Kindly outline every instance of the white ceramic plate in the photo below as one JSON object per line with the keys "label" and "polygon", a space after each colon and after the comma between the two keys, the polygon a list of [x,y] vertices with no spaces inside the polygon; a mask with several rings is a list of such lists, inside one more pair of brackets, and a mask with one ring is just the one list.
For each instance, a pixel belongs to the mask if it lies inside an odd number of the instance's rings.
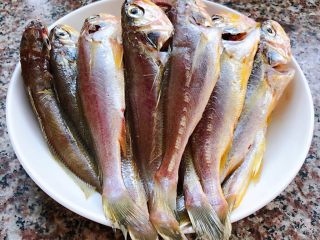
{"label": "white ceramic plate", "polygon": [[[273,116],[272,122],[269,128],[267,147],[263,169],[259,183],[251,184],[240,207],[233,212],[231,217],[233,223],[253,213],[271,201],[285,189],[301,168],[309,149],[313,133],[314,115],[313,103],[307,81],[297,62],[294,59],[292,64],[296,71],[296,77],[286,92]],[[7,97],[7,124],[10,138],[16,154],[24,168],[32,179],[51,197],[64,206],[82,216],[102,224],[110,226],[110,222],[105,218],[102,210],[101,197],[97,192],[87,199],[82,191],[62,168],[52,156],[42,135],[37,121],[33,113],[25,93],[21,73],[21,68],[18,64],[12,77]],[[61,23],[68,24],[79,30],[85,18],[91,15],[104,12],[120,16],[120,10],[123,1],[115,0],[106,0],[97,2],[81,8],[69,14],[57,21],[54,25]],[[212,14],[221,11],[235,11],[220,5],[208,2],[208,11]]]}

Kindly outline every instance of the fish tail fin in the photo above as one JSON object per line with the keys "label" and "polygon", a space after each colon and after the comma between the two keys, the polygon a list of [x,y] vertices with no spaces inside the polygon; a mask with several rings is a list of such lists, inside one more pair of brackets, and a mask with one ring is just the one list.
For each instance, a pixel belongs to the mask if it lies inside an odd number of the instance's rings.
{"label": "fish tail fin", "polygon": [[224,227],[215,209],[213,208],[203,190],[198,176],[195,168],[193,162],[192,155],[188,146],[185,151],[183,159],[184,173],[184,188],[185,206],[189,216],[192,225],[194,230],[197,234],[199,239],[215,240],[216,239],[223,239],[224,233]]}
{"label": "fish tail fin", "polygon": [[189,217],[195,232],[197,233],[199,239],[206,239],[211,240],[220,239],[224,239],[224,227],[216,213],[210,204],[206,201],[202,201],[201,204],[196,204],[192,206],[186,206]]}
{"label": "fish tail fin", "polygon": [[229,211],[224,221],[223,234],[223,240],[228,240],[231,236],[232,227],[230,215],[230,213]]}
{"label": "fish tail fin", "polygon": [[193,227],[192,226],[189,218],[188,213],[185,208],[185,199],[183,195],[179,195],[177,198],[177,217],[179,221],[180,227],[180,229],[184,232],[189,228]]}
{"label": "fish tail fin", "polygon": [[172,239],[175,240],[179,240],[186,239],[180,228],[178,221],[176,219],[176,193],[172,190],[164,189],[162,185],[157,181],[155,181],[154,188],[152,193],[152,197],[150,209],[150,217],[151,221],[161,237],[166,240]]}
{"label": "fish tail fin", "polygon": [[105,215],[114,223],[114,227],[120,229],[126,238],[128,231],[130,236],[134,240],[152,240],[157,239],[157,234],[154,228],[150,222],[149,217],[143,210],[138,207],[129,195],[130,194],[125,193],[121,195],[111,199],[109,193],[107,197],[104,193],[102,197],[102,202]]}

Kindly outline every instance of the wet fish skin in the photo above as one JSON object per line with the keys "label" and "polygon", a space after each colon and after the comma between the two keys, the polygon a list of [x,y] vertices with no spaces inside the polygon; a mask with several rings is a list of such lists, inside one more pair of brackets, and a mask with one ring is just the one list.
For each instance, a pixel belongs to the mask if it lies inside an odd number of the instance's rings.
{"label": "wet fish skin", "polygon": [[160,102],[160,96],[162,92],[163,83],[162,81],[170,50],[161,48],[167,48],[166,44],[173,34],[173,27],[170,21],[161,8],[149,1],[143,0],[134,0],[124,2],[122,9],[122,18],[123,40],[125,58],[126,80],[127,118],[131,125],[132,131],[132,137],[134,148],[134,153],[143,176],[149,195],[151,191],[154,173],[159,166],[161,161],[163,148],[162,105]]}
{"label": "wet fish skin", "polygon": [[248,85],[244,108],[235,131],[232,145],[229,152],[226,156],[226,162],[221,167],[221,182],[237,168],[241,164],[256,136],[256,132],[260,130],[265,124],[266,120],[272,111],[276,103],[282,94],[288,83],[292,80],[294,73],[291,69],[283,70],[276,70],[281,66],[285,65],[291,61],[291,52],[290,41],[283,29],[277,22],[271,20],[262,23],[261,28],[261,40],[258,51],[255,57],[254,67]]}
{"label": "wet fish skin", "polygon": [[266,128],[264,127],[258,131],[256,135],[253,143],[244,159],[243,163],[239,166],[223,184],[223,190],[224,194],[229,206],[230,210],[237,208],[240,204],[251,181],[257,174],[261,166],[263,157],[265,152],[266,141],[265,136],[266,132]]}
{"label": "wet fish skin", "polygon": [[[183,164],[187,166],[183,168],[184,172],[183,176],[184,180],[184,196],[185,204],[181,205],[181,198],[178,199],[179,203],[179,215],[183,218],[179,225],[184,228],[188,227],[188,221],[191,221],[194,229],[199,239],[227,239],[230,232],[231,226],[228,220],[224,222],[220,220],[214,208],[211,206],[208,198],[204,192],[193,162],[193,157],[191,153],[185,153],[191,150],[191,141],[190,141],[184,153]],[[216,27],[221,28],[223,37],[231,37],[234,39],[239,40],[245,36],[257,26],[256,22],[246,17],[236,14],[217,13],[212,18]],[[188,218],[186,218],[186,214],[182,211],[186,209]],[[222,203],[226,205],[226,201]]]}
{"label": "wet fish skin", "polygon": [[135,156],[133,153],[131,134],[131,130],[129,125],[126,120],[126,152],[122,154],[121,168],[124,184],[128,191],[132,199],[134,199],[138,206],[140,206],[145,213],[148,213],[147,197],[142,180],[139,173],[139,169],[137,165],[137,161],[135,160]]}
{"label": "wet fish skin", "polygon": [[164,142],[165,146],[164,155],[160,166],[156,173],[154,178],[155,184],[152,204],[150,207],[150,215],[153,223],[162,237],[166,239],[181,239],[184,237],[175,218],[177,188],[178,174],[178,170],[184,149],[187,144],[188,139],[199,121],[219,75],[219,57],[221,48],[221,32],[217,28],[213,28],[211,19],[204,8],[201,1],[197,1],[189,0],[187,1],[177,0],[171,10],[172,21],[175,28],[175,33],[173,37],[171,56],[169,62],[170,66],[167,89],[164,101],[164,127],[165,131],[164,136]]}
{"label": "wet fish skin", "polygon": [[82,107],[87,124],[88,123],[95,150],[102,174],[102,197],[104,212],[107,217],[113,222],[114,227],[119,228],[125,233],[128,231],[132,239],[156,239],[157,235],[153,227],[149,221],[149,217],[147,212],[136,204],[125,185],[122,175],[122,166],[121,153],[126,154],[126,139],[124,114],[125,108],[124,75],[122,62],[123,52],[121,36],[121,26],[119,21],[113,16],[105,14],[99,14],[86,19],[79,38],[79,91]]}
{"label": "wet fish skin", "polygon": [[78,31],[67,25],[60,24],[56,26],[51,30],[49,39],[51,44],[50,59],[50,68],[52,72],[54,85],[58,99],[68,121],[68,124],[72,125],[77,131],[81,139],[89,150],[91,149],[89,136],[86,125],[84,121],[80,106],[81,106],[77,90],[77,81],[78,73],[77,69],[78,47],[78,41],[79,35]]}
{"label": "wet fish skin", "polygon": [[224,226],[213,208],[210,204],[206,195],[203,190],[194,165],[191,150],[191,146],[192,145],[188,144],[185,150],[183,158],[182,166],[184,175],[183,178],[184,199],[185,207],[188,213],[189,218],[195,231],[197,235],[197,239],[213,240],[218,239],[223,239],[224,231]]}
{"label": "wet fish skin", "polygon": [[[267,126],[272,112],[286,88],[293,78],[295,73],[293,69],[285,69],[287,71],[279,72],[270,67],[269,67],[266,74],[266,78],[270,88],[265,90],[270,97],[266,99],[262,97],[266,102],[265,106],[260,107],[265,110],[265,114],[261,114],[264,116],[263,123],[257,122],[256,123],[260,128],[255,132],[256,134],[254,139],[239,167],[233,172],[223,184],[223,191],[228,202],[230,211],[238,207],[242,200],[252,179],[257,178],[261,170],[266,146],[266,136]],[[257,93],[255,97],[261,97]],[[250,122],[248,122],[250,126]]]}
{"label": "wet fish skin", "polygon": [[43,134],[47,141],[51,151],[56,157],[78,177],[87,183],[93,186],[98,190],[100,189],[100,183],[92,159],[81,142],[74,130],[67,123],[64,115],[56,97],[53,86],[53,78],[50,72],[50,52],[51,46],[49,41],[47,28],[40,21],[31,21],[26,28],[23,34],[20,47],[20,59],[22,70],[22,74],[26,90],[34,111],[38,119]]}
{"label": "wet fish skin", "polygon": [[54,76],[54,83],[57,94],[62,107],[66,114],[68,114],[74,125],[79,122],[79,108],[76,96],[77,67],[76,62],[78,55],[77,45],[79,34],[77,31],[70,27],[65,25],[57,25],[51,30],[50,35],[51,50],[50,53],[50,67],[52,71],[52,75]]}
{"label": "wet fish skin", "polygon": [[259,29],[256,28],[248,33],[244,39],[239,41],[229,40],[223,40],[223,52],[221,56],[221,75],[212,93],[204,113],[191,138],[191,145],[193,161],[201,182],[201,184],[210,204],[219,218],[224,227],[223,231],[225,236],[222,238],[228,238],[231,233],[231,226],[229,216],[228,205],[223,195],[220,183],[220,165],[224,154],[227,150],[231,142],[234,128],[241,113],[246,91],[247,82],[249,78],[252,67],[254,56],[255,55],[260,37]]}

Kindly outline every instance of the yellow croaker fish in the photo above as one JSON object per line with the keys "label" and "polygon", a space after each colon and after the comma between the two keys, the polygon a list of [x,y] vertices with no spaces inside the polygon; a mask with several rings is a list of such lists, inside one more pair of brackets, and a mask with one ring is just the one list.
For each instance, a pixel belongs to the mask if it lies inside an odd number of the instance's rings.
{"label": "yellow croaker fish", "polygon": [[[183,187],[184,199],[180,195],[178,198],[178,211],[180,218],[180,224],[182,229],[189,227],[189,223],[191,222],[193,228],[197,235],[197,239],[222,239],[223,235],[224,227],[217,214],[214,208],[211,206],[207,197],[203,190],[201,183],[195,168],[193,161],[190,144],[188,144],[185,150],[181,170],[182,168],[183,173],[181,177],[183,178]],[[182,210],[187,210],[188,218],[187,218]],[[184,200],[182,206],[181,205],[181,200]]]}
{"label": "yellow croaker fish", "polygon": [[162,117],[162,105],[159,101],[161,93],[162,81],[170,51],[168,47],[168,43],[173,34],[173,27],[170,21],[161,8],[148,0],[127,0],[122,7],[122,19],[123,41],[125,55],[127,112],[126,118],[130,123],[132,130],[133,149],[136,160],[143,177],[149,195],[151,191],[154,174],[161,162],[162,158],[163,145],[162,140],[163,136]]}
{"label": "yellow croaker fish", "polygon": [[54,84],[57,95],[62,108],[66,114],[73,125],[75,126],[79,125],[80,121],[79,104],[77,100],[76,94],[77,76],[77,66],[78,48],[77,46],[79,34],[77,31],[70,27],[65,25],[57,25],[51,30],[50,35],[51,50],[50,53],[50,66],[54,80]]}
{"label": "yellow croaker fish", "polygon": [[[124,77],[122,61],[123,55],[123,51],[121,37],[121,26],[119,21],[114,16],[103,14],[89,17],[85,22],[80,35],[79,42],[79,57],[78,61],[79,73],[79,93],[84,115],[89,127],[95,151],[100,166],[102,177],[102,197],[104,213],[112,222],[115,228],[120,228],[125,234],[128,231],[132,239],[143,239],[148,240],[157,238],[157,233],[150,222],[146,204],[140,206],[132,191],[128,191],[122,175],[126,173],[126,167],[122,161],[121,154],[127,157],[127,142],[125,130],[126,126],[124,118],[125,104]],[[128,170],[131,171],[131,165]]]}
{"label": "yellow croaker fish", "polygon": [[176,207],[178,172],[181,159],[189,138],[200,119],[217,80],[220,71],[219,58],[221,51],[221,31],[217,28],[213,27],[211,18],[202,5],[202,1],[190,0],[177,0],[174,4],[171,10],[172,21],[175,28],[175,32],[172,42],[172,53],[169,61],[170,65],[168,76],[168,83],[164,97],[164,141],[165,147],[162,162],[154,177],[154,186],[152,194],[152,199],[150,203],[150,217],[159,234],[165,239],[182,239],[184,238],[175,215]]}
{"label": "yellow croaker fish", "polygon": [[69,124],[74,126],[82,141],[85,145],[92,156],[92,143],[88,129],[84,119],[80,105],[80,101],[78,93],[77,83],[78,73],[77,67],[78,51],[78,43],[79,33],[70,26],[61,24],[56,26],[51,30],[50,35],[51,50],[50,53],[50,67],[54,80],[54,85],[58,98],[60,104],[65,114]]}
{"label": "yellow croaker fish", "polygon": [[244,108],[235,131],[232,145],[225,164],[222,168],[221,180],[223,180],[235,170],[235,172],[228,178],[224,184],[224,192],[229,204],[231,210],[239,205],[251,179],[257,175],[262,164],[265,146],[265,133],[271,113],[282,95],[287,86],[294,76],[295,71],[286,65],[291,61],[291,53],[290,40],[281,26],[277,22],[269,20],[262,23],[261,28],[261,41],[259,45],[259,49],[255,57],[253,70],[249,80],[247,93],[245,101]]}
{"label": "yellow croaker fish", "polygon": [[223,185],[223,191],[226,199],[229,205],[230,211],[239,206],[252,178],[253,178],[258,174],[265,150],[265,133],[266,129],[264,128],[257,132],[253,143],[248,151],[247,155],[245,157],[243,163],[239,167],[226,181]]}
{"label": "yellow croaker fish", "polygon": [[31,21],[24,31],[21,42],[20,51],[20,59],[25,87],[34,111],[37,117],[43,133],[52,153],[70,170],[78,177],[95,188],[99,191],[101,189],[98,175],[98,171],[92,158],[79,138],[72,126],[68,124],[64,113],[57,98],[53,85],[54,80],[49,70],[50,54],[51,45],[48,36],[47,28],[40,21]]}
{"label": "yellow croaker fish", "polygon": [[[224,239],[229,238],[231,231],[231,225],[229,217],[228,205],[223,195],[220,182],[220,165],[224,154],[228,149],[231,143],[234,129],[241,113],[246,92],[247,84],[251,71],[260,36],[260,32],[257,23],[245,17],[240,17],[232,15],[213,16],[213,23],[222,29],[223,47],[223,51],[220,59],[221,63],[221,70],[220,77],[212,93],[209,101],[201,120],[197,126],[190,139],[191,156],[202,187],[196,191],[194,186],[190,190],[184,191],[186,208],[192,221],[202,224],[203,239]],[[197,221],[192,219],[196,214],[202,212]],[[243,28],[243,21],[249,23],[246,28]],[[195,212],[193,217],[190,216],[191,211]],[[193,181],[189,181],[191,186]],[[237,21],[233,21],[236,17]]]}

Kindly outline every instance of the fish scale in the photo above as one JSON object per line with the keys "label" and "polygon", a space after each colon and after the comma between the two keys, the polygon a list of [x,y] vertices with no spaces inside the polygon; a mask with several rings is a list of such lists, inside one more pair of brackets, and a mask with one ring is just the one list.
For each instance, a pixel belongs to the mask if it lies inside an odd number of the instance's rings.
{"label": "fish scale", "polygon": [[153,193],[152,204],[150,207],[150,215],[153,223],[162,237],[166,239],[181,239],[184,237],[180,229],[175,215],[176,209],[177,183],[178,179],[178,171],[183,153],[189,138],[196,125],[200,119],[218,77],[219,71],[219,60],[221,41],[221,34],[220,30],[211,26],[211,19],[203,7],[202,1],[183,1],[179,0],[174,2],[172,7],[168,14],[175,28],[175,32],[172,41],[172,51],[170,57],[170,65],[168,73],[168,84],[166,88],[166,92],[163,97],[164,109],[164,141],[165,145],[161,164],[155,175],[154,179],[155,183]]}
{"label": "fish scale", "polygon": [[100,190],[100,184],[97,171],[92,158],[82,143],[72,125],[67,122],[65,115],[56,96],[53,86],[53,77],[49,71],[50,52],[51,46],[49,43],[47,28],[39,21],[31,21],[26,28],[22,37],[20,49],[20,58],[22,70],[22,74],[29,99],[39,122],[41,129],[52,153],[59,160],[78,177],[98,190]]}
{"label": "fish scale", "polygon": [[[185,204],[194,228],[199,228],[198,232],[206,239],[226,239],[230,236],[231,228],[227,203],[224,198],[220,183],[219,167],[224,153],[230,144],[234,127],[241,112],[246,90],[245,86],[248,80],[259,39],[259,31],[255,29],[255,23],[247,28],[248,33],[246,38],[241,41],[223,40],[223,50],[220,60],[221,68],[220,77],[211,95],[205,110],[200,121],[197,125],[188,143],[189,154],[193,165],[189,164],[190,169],[195,168],[194,172],[199,178],[193,177],[192,183],[190,180],[190,170],[184,174],[185,182],[184,191],[185,199],[195,199],[202,202],[200,203],[186,200]],[[202,187],[194,191],[187,190],[196,184]],[[229,26],[230,15],[225,21],[224,25]],[[214,20],[214,24],[221,27],[221,23],[217,24]],[[184,161],[190,161],[190,159],[184,159]],[[207,222],[212,220],[214,224]],[[222,27],[223,33],[226,29]],[[200,226],[196,222],[201,222]]]}
{"label": "fish scale", "polygon": [[[291,59],[290,41],[283,29],[276,21],[267,21],[262,23],[261,30],[262,39],[259,46],[259,50],[255,57],[254,67],[249,81],[247,94],[245,100],[244,108],[236,128],[231,148],[226,157],[226,161],[221,167],[221,182],[241,164],[243,160],[254,140],[257,131],[264,125],[274,106],[284,90],[293,77],[294,73],[291,69],[283,71],[277,71],[275,67],[282,65],[286,65]],[[271,36],[265,28],[267,26],[271,27],[278,33],[274,36]]]}
{"label": "fish scale", "polygon": [[[153,227],[149,221],[149,217],[146,202],[141,203],[144,198],[144,192],[136,184],[134,189],[130,184],[132,180],[136,180],[136,172],[135,167],[130,161],[130,159],[122,159],[130,156],[130,152],[125,151],[131,149],[126,134],[126,124],[124,116],[125,106],[124,74],[122,64],[122,57],[121,26],[119,21],[113,16],[105,14],[101,14],[91,17],[86,20],[82,29],[79,41],[79,57],[78,61],[79,71],[79,92],[83,111],[92,137],[94,148],[101,171],[102,175],[102,203],[105,215],[112,221],[114,227],[121,229],[126,237],[126,232],[129,232],[131,239],[156,239],[157,235]],[[134,197],[138,195],[138,202]],[[126,173],[128,176],[123,177]]]}

